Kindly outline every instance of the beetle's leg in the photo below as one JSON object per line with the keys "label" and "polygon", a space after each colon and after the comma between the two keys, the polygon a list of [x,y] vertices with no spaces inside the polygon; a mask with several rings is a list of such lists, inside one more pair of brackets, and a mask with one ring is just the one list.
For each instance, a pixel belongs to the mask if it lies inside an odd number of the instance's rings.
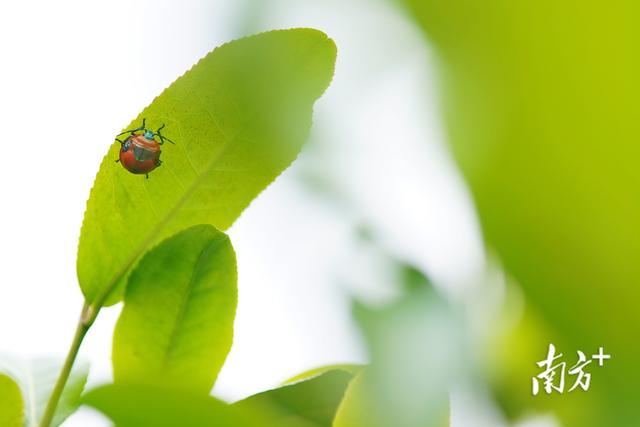
{"label": "beetle's leg", "polygon": [[161,134],[161,130],[165,127],[165,124],[161,124],[163,125],[157,130],[156,135],[159,136],[160,140],[160,144],[161,146],[164,142],[164,140],[166,140],[175,145],[175,142],[174,142],[168,138]]}
{"label": "beetle's leg", "polygon": [[146,175],[146,179],[149,179],[149,174],[147,173],[148,174],[144,174]]}
{"label": "beetle's leg", "polygon": [[[124,142],[117,138],[114,139],[119,142],[122,146],[124,143]],[[120,161],[119,157],[116,161],[115,159],[115,163],[121,162]]]}
{"label": "beetle's leg", "polygon": [[164,144],[164,137],[160,132],[165,126],[164,122],[159,129],[156,131],[156,134],[160,139],[159,143],[160,145]]}
{"label": "beetle's leg", "polygon": [[117,137],[124,134],[129,133],[133,134],[133,133],[137,131],[144,130],[145,128],[146,118],[143,118],[142,125],[140,127],[122,132],[115,136]]}

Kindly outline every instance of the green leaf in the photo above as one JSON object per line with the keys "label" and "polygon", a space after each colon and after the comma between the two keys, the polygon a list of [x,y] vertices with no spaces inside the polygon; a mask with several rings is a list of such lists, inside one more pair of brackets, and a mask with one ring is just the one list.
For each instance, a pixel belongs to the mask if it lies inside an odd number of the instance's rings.
{"label": "green leaf", "polygon": [[313,103],[324,93],[332,78],[336,52],[335,44],[322,32],[310,29],[293,29],[266,33],[231,42],[214,50],[165,90],[127,128],[139,127],[143,118],[147,118],[147,127],[154,130],[165,124],[164,133],[177,143],[163,145],[163,165],[152,173],[149,179],[129,173],[113,160],[118,158],[119,142],[114,142],[102,163],[88,201],[79,244],[77,268],[80,285],[87,301],[99,305],[117,303],[122,297],[124,279],[134,264],[147,249],[160,240],[192,225],[207,223],[226,230],[254,198],[296,158],[310,130]]}
{"label": "green leaf", "polygon": [[[497,0],[489,2],[409,0],[412,11],[429,34],[440,57],[446,87],[442,91],[452,147],[473,194],[487,242],[500,257],[505,268],[521,285],[530,308],[541,318],[545,328],[544,345],[520,356],[529,369],[501,373],[516,385],[509,393],[526,406],[510,412],[523,414],[534,408],[546,410],[553,408],[565,426],[635,426],[640,418],[637,386],[640,382],[640,340],[640,311],[636,308],[640,295],[640,237],[640,224],[638,116],[640,57],[638,53],[640,3],[634,0],[620,0],[609,8],[598,2]],[[545,358],[548,343],[553,343],[570,366],[577,362],[579,349],[590,358],[602,346],[613,358],[601,368],[595,363],[585,370],[593,374],[589,392],[547,396],[532,396],[531,378],[541,372],[534,363]],[[493,349],[495,354],[512,350],[513,344],[503,349]]]}
{"label": "green leaf", "polygon": [[237,300],[237,279],[235,254],[227,236],[210,225],[199,225],[188,229],[167,239],[146,254],[141,260],[130,276],[124,300],[124,307],[115,329],[113,345],[113,365],[115,382],[151,384],[208,394],[232,344],[233,324]]}
{"label": "green leaf", "polygon": [[274,427],[331,427],[337,407],[353,374],[340,368],[323,373],[310,379],[252,396],[233,405],[228,405],[210,396],[172,389],[137,385],[117,384],[104,386],[90,391],[83,397],[83,402],[101,411],[119,426],[124,427],[152,426],[157,427]]}
{"label": "green leaf", "polygon": [[258,422],[258,414],[241,412],[234,408],[210,396],[174,390],[135,385],[114,384],[100,387],[90,391],[83,397],[83,403],[93,407],[102,412],[120,427],[144,427],[148,426],[159,427],[265,427],[269,425]]}
{"label": "green leaf", "polygon": [[[24,404],[24,426],[29,427],[36,427],[41,418],[62,366],[62,361],[46,358],[41,358],[30,360],[23,360],[3,355],[0,359],[0,371],[14,379],[22,393]],[[78,408],[80,396],[84,388],[87,379],[89,368],[87,363],[77,362],[71,374],[62,394],[51,425],[58,426]]]}
{"label": "green leaf", "polygon": [[259,412],[264,414],[261,419],[271,426],[288,427],[328,427],[332,425],[338,407],[344,395],[346,389],[354,374],[348,370],[338,369],[332,369],[316,376],[275,389],[254,395],[233,405],[244,412]]}
{"label": "green leaf", "polygon": [[23,427],[24,409],[24,405],[19,387],[13,379],[6,375],[0,374],[0,426],[7,427]]}

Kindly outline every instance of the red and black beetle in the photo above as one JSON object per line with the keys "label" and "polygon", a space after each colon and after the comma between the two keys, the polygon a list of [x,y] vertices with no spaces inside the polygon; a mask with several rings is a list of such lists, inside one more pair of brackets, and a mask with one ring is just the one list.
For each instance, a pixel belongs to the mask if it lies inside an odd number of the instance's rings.
{"label": "red and black beetle", "polygon": [[[119,154],[119,159],[115,161],[120,162],[126,170],[134,174],[145,174],[147,179],[149,173],[162,164],[160,157],[161,151],[160,147],[166,141],[175,144],[173,141],[161,134],[161,130],[165,127],[164,123],[155,133],[145,128],[146,119],[143,119],[142,126],[121,133],[116,136],[115,140],[121,143],[121,148]],[[128,133],[131,134],[123,141],[117,138]],[[158,140],[154,139],[158,136]]]}

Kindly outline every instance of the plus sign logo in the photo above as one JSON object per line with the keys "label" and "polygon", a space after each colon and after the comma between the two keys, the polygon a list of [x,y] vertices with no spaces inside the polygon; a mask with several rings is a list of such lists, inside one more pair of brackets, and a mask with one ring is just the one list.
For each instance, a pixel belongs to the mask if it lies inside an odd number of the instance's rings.
{"label": "plus sign logo", "polygon": [[589,389],[591,381],[591,373],[585,369],[594,361],[596,361],[599,367],[603,367],[605,362],[611,359],[611,354],[606,354],[603,347],[599,347],[598,354],[593,354],[589,360],[581,350],[577,350],[578,360],[575,364],[568,368],[566,362],[562,360],[563,354],[561,353],[557,354],[555,346],[550,343],[546,359],[537,362],[538,367],[545,369],[536,376],[532,378],[532,392],[534,396],[540,392],[541,384],[544,391],[548,394],[554,392],[563,393],[566,385],[566,375],[572,376],[574,381],[568,389],[568,393],[580,388],[584,391]]}
{"label": "plus sign logo", "polygon": [[599,360],[598,361],[599,366],[603,366],[605,360],[611,359],[611,355],[605,354],[604,355],[604,351],[603,347],[599,347],[599,353],[595,355],[592,356],[592,360],[593,359]]}

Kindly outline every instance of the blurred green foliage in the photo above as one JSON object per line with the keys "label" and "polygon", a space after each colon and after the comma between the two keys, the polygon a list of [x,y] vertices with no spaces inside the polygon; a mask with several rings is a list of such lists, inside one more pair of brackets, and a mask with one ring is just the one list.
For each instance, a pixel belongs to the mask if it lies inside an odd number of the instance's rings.
{"label": "blurred green foliage", "polygon": [[[640,357],[640,317],[636,306],[639,296],[640,223],[638,118],[639,80],[640,3],[629,0],[606,2],[554,1],[516,2],[508,0],[478,1],[406,0],[408,7],[433,43],[440,66],[444,107],[451,145],[472,192],[488,245],[497,252],[506,269],[524,289],[529,319],[540,318],[544,345],[526,352],[514,352],[519,340],[506,341],[505,347],[494,349],[496,358],[515,353],[528,364],[525,369],[504,373],[513,389],[500,391],[502,396],[518,396],[503,402],[520,406],[507,408],[513,416],[532,409],[553,409],[566,426],[636,426],[640,417],[637,361]],[[591,355],[602,345],[613,357],[604,367],[590,366],[592,381],[590,391],[533,397],[530,378],[539,373],[534,362],[544,358],[548,342],[553,342],[569,364],[577,362],[577,349]]]}
{"label": "blurred green foliage", "polygon": [[237,279],[235,255],[228,237],[211,226],[199,224],[167,239],[146,254],[131,274],[126,289],[123,309],[115,329],[113,344],[113,366],[115,382],[154,385],[206,394],[210,391],[231,347],[237,296]]}
{"label": "blurred green foliage", "polygon": [[357,302],[354,307],[354,314],[363,331],[372,363],[362,370],[351,383],[336,417],[334,427],[441,427],[449,425],[449,386],[462,373],[463,357],[459,352],[464,349],[463,338],[460,333],[464,328],[454,310],[444,297],[437,292],[427,278],[415,268],[401,264],[397,266],[397,285],[401,292],[400,296],[380,306],[368,306]]}
{"label": "blurred green foliage", "polygon": [[310,29],[292,29],[265,33],[231,42],[212,51],[155,99],[126,129],[137,128],[145,117],[148,128],[155,129],[166,123],[165,134],[177,143],[163,148],[163,164],[146,180],[114,164],[121,144],[114,142],[102,163],[88,201],[80,238],[77,263],[78,278],[87,303],[98,306],[114,304],[122,298],[126,276],[142,254],[158,241],[192,225],[211,224],[222,230],[227,229],[252,200],[284,169],[295,159],[310,129],[313,104],[322,94],[332,80],[336,51],[335,43],[322,32]]}

